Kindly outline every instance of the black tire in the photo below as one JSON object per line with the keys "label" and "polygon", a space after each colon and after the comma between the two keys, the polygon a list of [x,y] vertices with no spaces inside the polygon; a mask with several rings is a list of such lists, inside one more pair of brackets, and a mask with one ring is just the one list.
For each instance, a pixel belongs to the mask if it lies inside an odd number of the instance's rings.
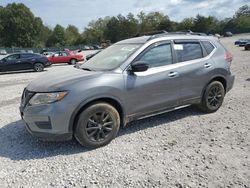
{"label": "black tire", "polygon": [[69,64],[73,65],[76,64],[77,60],[75,59],[71,59],[69,63]]}
{"label": "black tire", "polygon": [[44,70],[44,65],[41,63],[35,63],[33,67],[34,71],[36,72],[40,72]]}
{"label": "black tire", "polygon": [[120,118],[119,114],[116,109],[112,106],[106,103],[100,102],[102,103],[96,103],[92,105],[87,108],[79,115],[74,133],[74,135],[77,141],[83,146],[90,148],[95,148],[100,147],[106,145],[111,142],[112,139],[115,138],[119,130],[120,126]]}
{"label": "black tire", "polygon": [[223,85],[221,82],[217,81],[210,82],[207,86],[203,95],[202,100],[200,105],[198,105],[199,109],[203,111],[204,112],[209,113],[216,112],[221,106],[223,102],[225,94],[225,90]]}

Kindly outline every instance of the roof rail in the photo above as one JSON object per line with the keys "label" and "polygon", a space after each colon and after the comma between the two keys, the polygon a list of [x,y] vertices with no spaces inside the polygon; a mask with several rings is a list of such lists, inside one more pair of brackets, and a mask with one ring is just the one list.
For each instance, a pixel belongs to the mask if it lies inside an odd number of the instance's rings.
{"label": "roof rail", "polygon": [[139,33],[136,35],[134,36],[136,37],[145,36],[149,36],[161,34],[165,34],[168,33],[168,32],[164,30],[159,30],[161,31],[153,31],[141,33]]}
{"label": "roof rail", "polygon": [[191,32],[187,31],[189,32],[180,31],[176,31],[178,32],[169,32],[157,34],[150,36],[147,41],[160,37],[172,35],[194,35],[203,36],[207,36],[207,34],[203,33],[199,33]]}

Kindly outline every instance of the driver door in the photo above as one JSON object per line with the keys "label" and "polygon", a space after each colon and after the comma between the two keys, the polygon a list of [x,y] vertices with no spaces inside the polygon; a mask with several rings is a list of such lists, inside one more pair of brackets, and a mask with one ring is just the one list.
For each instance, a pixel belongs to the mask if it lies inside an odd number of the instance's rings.
{"label": "driver door", "polygon": [[180,80],[178,72],[175,67],[175,64],[173,64],[173,53],[172,46],[170,42],[163,42],[159,43],[156,43],[147,48],[143,53],[136,58],[134,62],[139,61],[146,63],[149,67],[149,69],[143,72],[133,72],[127,71],[124,76],[125,78],[125,84],[127,92],[125,102],[126,100],[128,115],[131,116],[141,116],[149,114],[156,113],[159,111],[177,106],[179,102],[180,94]]}
{"label": "driver door", "polygon": [[5,58],[5,61],[3,62],[4,66],[3,64],[3,70],[6,71],[11,71],[20,70],[22,68],[20,62],[21,62],[20,59],[20,54],[15,54],[11,55]]}

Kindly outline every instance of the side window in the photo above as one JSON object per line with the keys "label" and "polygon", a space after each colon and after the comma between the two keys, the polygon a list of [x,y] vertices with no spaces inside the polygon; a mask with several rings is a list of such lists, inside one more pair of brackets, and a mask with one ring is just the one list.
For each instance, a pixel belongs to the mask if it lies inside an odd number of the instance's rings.
{"label": "side window", "polygon": [[54,56],[57,57],[59,56],[59,53],[55,53]]}
{"label": "side window", "polygon": [[31,58],[35,55],[32,54],[21,54],[21,58]]}
{"label": "side window", "polygon": [[201,42],[205,49],[208,55],[216,48],[208,41],[203,41]]}
{"label": "side window", "polygon": [[203,57],[203,54],[201,46],[199,42],[179,42],[175,44],[174,43],[174,48],[176,52],[177,56],[177,58],[178,62],[182,62],[187,61],[198,59]]}
{"label": "side window", "polygon": [[163,66],[167,65],[172,64],[172,56],[171,45],[169,44],[160,44],[160,45],[153,47],[146,52],[140,59],[140,61],[144,61],[151,67],[156,67]]}
{"label": "side window", "polygon": [[63,54],[60,56],[65,56],[69,55],[65,52],[60,53]]}
{"label": "side window", "polygon": [[20,55],[18,54],[13,54],[15,55],[11,55],[6,58],[8,60],[15,60],[20,58]]}

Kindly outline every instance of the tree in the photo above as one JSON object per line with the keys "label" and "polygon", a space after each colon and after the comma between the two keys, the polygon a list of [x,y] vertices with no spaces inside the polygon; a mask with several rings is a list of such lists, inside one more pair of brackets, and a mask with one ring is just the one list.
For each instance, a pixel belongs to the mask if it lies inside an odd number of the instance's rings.
{"label": "tree", "polygon": [[37,42],[39,33],[41,32],[41,29],[43,25],[40,18],[36,18],[30,10],[30,9],[25,6],[25,5],[21,3],[22,4],[11,3],[13,4],[9,4],[5,7],[0,8],[0,15],[1,25],[0,32],[1,40],[0,40],[2,45],[8,47],[16,46],[19,47],[29,47],[34,46]]}
{"label": "tree", "polygon": [[250,17],[250,7],[247,5],[243,5],[245,6],[240,7],[237,12],[236,11],[235,17],[247,16]]}
{"label": "tree", "polygon": [[65,45],[66,44],[65,39],[65,31],[64,27],[60,26],[62,25],[57,24],[54,29],[47,42],[47,46],[49,47],[53,46],[57,47],[61,47]]}
{"label": "tree", "polygon": [[100,18],[96,21],[91,21],[85,29],[85,30],[82,35],[82,39],[84,43],[88,43],[99,44],[101,41],[105,39],[105,38],[104,34],[107,28],[107,23],[109,22],[110,18],[111,17],[106,17],[103,19],[104,18]]}
{"label": "tree", "polygon": [[78,28],[72,25],[70,25],[66,28],[65,33],[65,39],[66,45],[74,45],[79,44],[79,41],[81,37],[80,32],[79,34]]}
{"label": "tree", "polygon": [[201,16],[202,15],[197,15],[195,19],[194,18],[194,22],[193,31],[197,32],[212,33],[216,32],[217,22],[218,22],[216,18],[211,16],[207,17]]}
{"label": "tree", "polygon": [[194,19],[192,18],[187,18],[183,19],[178,25],[177,28],[180,32],[181,31],[193,30],[194,26]]}

